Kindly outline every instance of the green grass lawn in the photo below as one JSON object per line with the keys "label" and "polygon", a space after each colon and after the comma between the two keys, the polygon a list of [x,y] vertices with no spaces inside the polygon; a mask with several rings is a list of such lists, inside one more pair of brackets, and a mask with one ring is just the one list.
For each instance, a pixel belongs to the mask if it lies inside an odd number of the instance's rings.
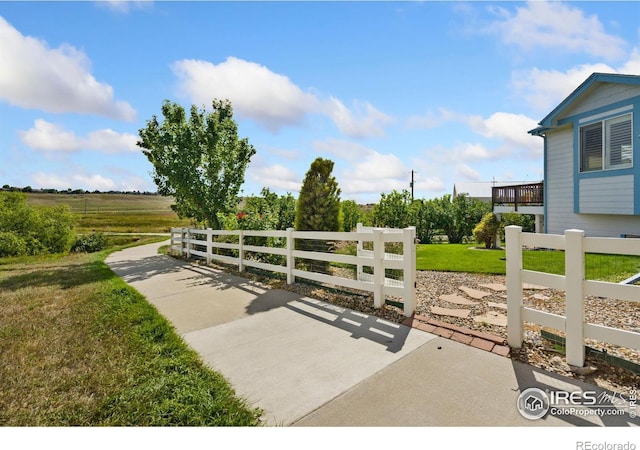
{"label": "green grass lawn", "polygon": [[[145,298],[115,275],[104,262],[108,251],[98,253],[0,259],[0,426],[233,426],[258,425],[260,412],[248,406],[221,375],[206,367],[198,356],[176,333],[174,329]],[[138,244],[149,242],[151,237],[137,239]],[[136,238],[126,237],[121,239],[133,242]]]}
{"label": "green grass lawn", "polygon": [[[478,249],[472,244],[423,244],[417,246],[417,270],[426,270],[495,274],[505,274],[506,268],[505,251]],[[592,254],[587,254],[585,258],[585,268],[586,278],[590,279],[617,282],[621,281],[640,272],[640,256]],[[530,250],[523,253],[523,268],[530,270],[564,275],[564,253],[560,251]]]}

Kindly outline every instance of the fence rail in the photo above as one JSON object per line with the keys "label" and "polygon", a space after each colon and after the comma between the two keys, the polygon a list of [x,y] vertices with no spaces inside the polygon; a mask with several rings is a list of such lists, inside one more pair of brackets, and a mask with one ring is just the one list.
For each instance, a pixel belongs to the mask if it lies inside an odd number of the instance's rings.
{"label": "fence rail", "polygon": [[[414,313],[416,302],[415,289],[416,273],[415,228],[395,229],[369,228],[358,224],[357,232],[331,232],[295,231],[291,228],[285,231],[227,230],[171,228],[171,251],[190,258],[195,256],[206,259],[209,264],[214,260],[238,266],[238,270],[242,272],[248,266],[268,271],[286,274],[288,284],[294,284],[296,277],[373,293],[375,308],[382,307],[387,296],[402,298],[404,315],[408,317]],[[357,243],[357,255],[339,254],[327,251],[297,249],[296,242],[305,240],[338,242],[349,241]],[[318,272],[300,267],[295,260],[308,260],[347,265],[355,267],[355,279]],[[402,254],[387,253],[384,246],[389,243],[402,244]],[[248,242],[248,238],[270,238],[277,241],[260,245]],[[279,262],[260,260],[254,255],[274,255],[279,258]],[[395,279],[386,276],[387,271],[402,271],[402,279]],[[371,249],[364,249],[366,242]]]}
{"label": "fence rail", "polygon": [[[567,230],[564,235],[547,235],[522,232],[522,228],[518,226],[507,226],[506,231],[508,341],[510,347],[521,348],[524,337],[523,322],[531,322],[542,326],[564,331],[566,335],[566,352],[567,364],[583,367],[585,358],[584,339],[588,338],[634,349],[640,349],[640,333],[585,322],[584,311],[584,298],[589,295],[635,302],[640,302],[640,286],[628,285],[585,279],[585,253],[594,253],[632,255],[640,255],[640,239],[629,239],[585,237],[583,230]],[[566,315],[561,316],[523,306],[523,282],[565,291]],[[523,270],[522,259],[523,246],[565,250],[565,276],[527,270]]]}

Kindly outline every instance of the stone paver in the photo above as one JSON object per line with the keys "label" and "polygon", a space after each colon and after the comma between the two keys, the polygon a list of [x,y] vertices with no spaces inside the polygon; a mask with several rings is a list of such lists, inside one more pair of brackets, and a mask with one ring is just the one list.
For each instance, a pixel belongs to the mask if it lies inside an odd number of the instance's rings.
{"label": "stone paver", "polygon": [[507,310],[507,305],[504,303],[488,302],[488,306],[493,308],[497,308],[505,310]]}
{"label": "stone paver", "polygon": [[548,289],[547,287],[543,286],[526,283],[523,283],[523,289],[526,290],[544,290]]}
{"label": "stone paver", "polygon": [[446,328],[459,333],[481,338],[485,340],[491,341],[497,344],[502,345],[506,344],[505,338],[487,333],[451,324],[444,322],[438,321],[434,319],[427,319],[427,323],[436,327]]}
{"label": "stone paver", "polygon": [[446,295],[440,295],[439,299],[446,302],[456,304],[468,306],[472,305],[476,305],[479,303],[465,298],[456,294],[448,294]]}
{"label": "stone paver", "polygon": [[498,354],[498,355],[506,357],[510,354],[510,347],[507,345],[495,345],[493,349],[492,348],[492,353]]}
{"label": "stone paver", "polygon": [[463,334],[461,333],[455,332],[451,335],[450,339],[451,339],[458,342],[469,345],[474,338],[474,337]]}
{"label": "stone paver", "polygon": [[459,289],[466,293],[470,297],[475,299],[480,300],[485,297],[491,295],[491,294],[487,292],[474,289],[464,286],[460,286]]}
{"label": "stone paver", "polygon": [[473,317],[473,320],[477,322],[485,322],[494,325],[507,327],[507,316],[503,314],[496,312],[492,311],[488,311],[487,313]]}
{"label": "stone paver", "polygon": [[490,352],[492,351],[495,346],[496,345],[492,342],[488,341],[475,337],[474,337],[470,343],[471,346],[480,349]]}
{"label": "stone paver", "polygon": [[550,298],[549,296],[542,294],[537,293],[532,295],[531,294],[530,298],[538,300],[543,300],[541,301],[549,300]]}
{"label": "stone paver", "polygon": [[432,314],[443,315],[462,318],[466,318],[470,315],[470,310],[464,309],[454,309],[444,308],[436,306],[432,306],[430,310]]}
{"label": "stone paver", "polygon": [[486,284],[482,284],[479,286],[498,292],[502,292],[507,290],[506,286],[504,284],[492,283],[488,283]]}

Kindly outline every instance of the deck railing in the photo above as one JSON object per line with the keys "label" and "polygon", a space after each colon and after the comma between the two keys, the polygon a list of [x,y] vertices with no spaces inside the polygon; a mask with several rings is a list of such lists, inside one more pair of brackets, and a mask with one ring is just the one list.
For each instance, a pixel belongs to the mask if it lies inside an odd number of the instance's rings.
{"label": "deck railing", "polygon": [[515,210],[517,211],[519,206],[542,206],[544,203],[544,193],[543,182],[538,183],[508,186],[500,186],[492,187],[492,202],[494,206],[499,205],[513,205]]}

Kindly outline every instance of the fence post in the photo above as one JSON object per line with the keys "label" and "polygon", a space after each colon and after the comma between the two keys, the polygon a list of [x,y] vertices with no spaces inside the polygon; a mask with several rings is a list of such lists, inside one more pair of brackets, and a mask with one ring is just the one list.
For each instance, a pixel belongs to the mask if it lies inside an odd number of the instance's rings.
{"label": "fence post", "polygon": [[[358,258],[357,263],[357,268],[356,279],[360,282],[363,278],[362,276],[363,272],[363,265],[360,259],[359,259],[362,255],[363,245],[363,241],[358,238],[357,245],[357,253],[356,253]],[[361,223],[357,223],[356,230],[357,234],[362,232],[363,224]]]}
{"label": "fence post", "polygon": [[507,329],[508,345],[513,348],[519,349],[522,345],[524,337],[524,330],[522,317],[523,299],[522,276],[522,247],[521,243],[522,227],[513,225],[505,227],[506,265],[507,305]]}
{"label": "fence post", "polygon": [[212,259],[212,230],[211,228],[207,228],[206,239],[207,244],[206,245],[206,251],[207,257],[206,255],[207,264],[210,264]]}
{"label": "fence post", "polygon": [[238,268],[239,272],[243,272],[244,270],[244,263],[243,265],[244,257],[244,235],[243,230],[238,230],[238,240],[239,250],[238,257],[239,255]]}
{"label": "fence post", "polygon": [[416,227],[410,227],[403,230],[403,275],[404,297],[404,315],[407,317],[411,317],[414,312],[416,304],[416,294],[415,290],[416,284],[416,244],[415,240],[416,234]]}
{"label": "fence post", "polygon": [[292,284],[295,282],[295,278],[293,274],[294,264],[294,260],[293,253],[294,247],[293,234],[294,228],[290,227],[286,229],[286,250],[287,284]]}
{"label": "fence post", "polygon": [[384,301],[384,286],[385,280],[384,257],[384,252],[385,250],[383,238],[383,230],[379,229],[373,229],[373,266],[374,276],[373,278],[374,308],[382,308]]}
{"label": "fence post", "polygon": [[187,259],[190,259],[191,255],[191,236],[190,229],[188,228],[186,228],[186,253]]}
{"label": "fence post", "polygon": [[584,260],[584,230],[565,230],[565,266],[566,288],[566,320],[565,324],[566,342],[566,359],[568,364],[580,367],[584,366],[585,355],[584,342],[584,281],[585,277]]}

